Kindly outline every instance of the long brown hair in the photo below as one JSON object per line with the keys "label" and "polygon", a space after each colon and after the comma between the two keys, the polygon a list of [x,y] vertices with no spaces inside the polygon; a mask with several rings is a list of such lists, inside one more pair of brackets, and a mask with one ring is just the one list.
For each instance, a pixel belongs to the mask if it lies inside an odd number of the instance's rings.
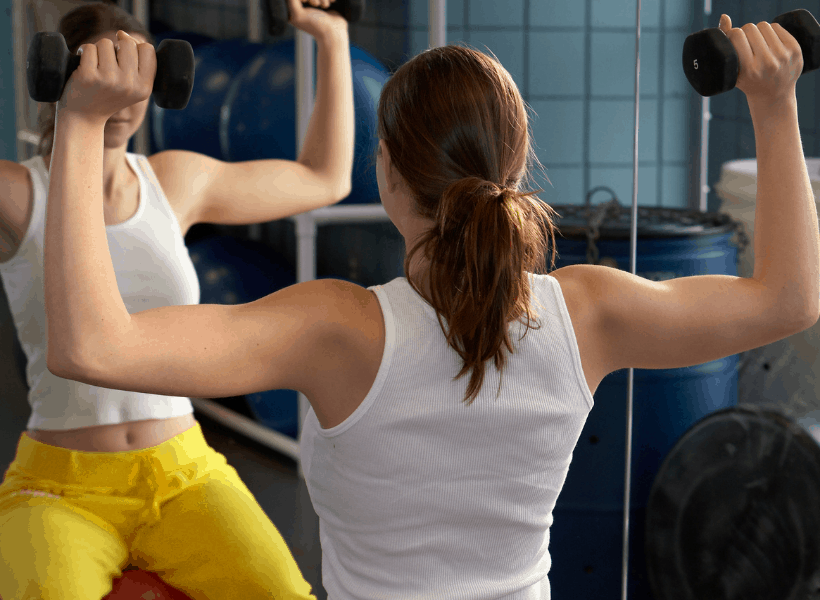
{"label": "long brown hair", "polygon": [[472,371],[464,401],[471,405],[483,385],[485,362],[491,358],[502,375],[505,362],[504,348],[513,353],[508,324],[519,319],[528,331],[537,315],[530,308],[529,272],[546,273],[547,238],[552,246],[552,268],[556,254],[552,209],[533,195],[544,190],[522,191],[533,164],[543,168],[534,151],[526,106],[512,77],[496,58],[465,46],[449,45],[424,51],[401,66],[383,86],[378,107],[378,137],[385,141],[393,164],[413,198],[415,215],[435,223],[406,254],[403,268],[411,286],[423,295],[410,273],[411,257],[422,248],[429,265],[430,302],[449,343],[465,361],[455,380]]}
{"label": "long brown hair", "polygon": [[[65,14],[59,22],[58,32],[64,36],[70,54],[76,54],[80,45],[97,36],[112,31],[122,30],[130,34],[138,34],[144,37],[148,43],[155,45],[155,40],[146,27],[136,18],[112,2],[94,2],[76,8]],[[38,118],[38,130],[41,135],[36,154],[47,156],[52,151],[57,103],[43,103],[40,107]]]}

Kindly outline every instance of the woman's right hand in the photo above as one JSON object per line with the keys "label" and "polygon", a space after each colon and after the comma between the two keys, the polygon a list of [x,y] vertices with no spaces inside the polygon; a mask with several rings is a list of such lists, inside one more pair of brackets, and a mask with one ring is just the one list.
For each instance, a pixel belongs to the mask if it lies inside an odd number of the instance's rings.
{"label": "woman's right hand", "polygon": [[721,18],[719,27],[728,37],[738,54],[740,66],[736,87],[745,93],[748,101],[777,102],[783,98],[794,97],[796,82],[802,72],[804,62],[800,46],[796,39],[780,25],[761,22],[756,25],[749,23],[740,28],[732,28],[731,18],[724,14]]}
{"label": "woman's right hand", "polygon": [[117,31],[117,47],[109,38],[104,37],[95,43],[87,43],[80,46],[81,56],[80,64],[70,77],[57,106],[57,110],[75,113],[103,124],[116,113],[136,103],[147,100],[151,95],[157,68],[155,50],[151,44],[141,43],[123,31]]}

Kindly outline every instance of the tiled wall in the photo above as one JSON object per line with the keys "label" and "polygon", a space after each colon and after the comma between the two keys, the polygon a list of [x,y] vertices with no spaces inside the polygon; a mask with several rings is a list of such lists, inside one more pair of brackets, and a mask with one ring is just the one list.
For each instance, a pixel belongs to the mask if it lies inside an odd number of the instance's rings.
{"label": "tiled wall", "polygon": [[[537,178],[538,185],[546,187],[542,199],[553,204],[582,204],[586,191],[598,185],[609,185],[624,203],[631,203],[634,112],[635,0],[447,0],[448,43],[463,42],[493,51],[516,80],[524,97],[534,111],[533,126],[539,157],[555,187]],[[700,98],[692,91],[682,72],[680,53],[686,35],[706,27],[715,27],[722,11],[732,16],[735,25],[772,19],[781,13],[803,7],[820,16],[820,0],[713,0],[710,17],[703,16],[704,0],[642,0],[639,204],[650,206],[684,207],[697,205],[700,140]],[[364,19],[351,27],[351,40],[376,56],[392,70],[427,46],[428,0],[368,0]],[[151,18],[175,29],[199,32],[220,39],[246,36],[246,0],[153,0],[150,4]],[[729,160],[755,157],[754,134],[745,94],[736,90],[712,98],[709,152],[709,185],[719,178],[721,165]],[[819,155],[815,105],[817,76],[809,73],[798,82],[801,133],[806,156]],[[0,110],[0,158],[15,160],[13,140],[14,120],[8,110]],[[10,28],[10,0],[0,0],[0,27]],[[0,47],[0,65],[12,65],[11,45]],[[1,108],[14,104],[7,85],[0,90]],[[709,193],[709,210],[718,210],[719,200],[714,192]],[[122,7],[130,9],[132,0],[121,0]]]}
{"label": "tiled wall", "polygon": [[[465,42],[480,49],[489,48],[510,72],[533,111],[533,130],[539,158],[547,169],[553,188],[536,173],[536,184],[546,190],[541,199],[553,204],[582,204],[587,190],[600,185],[611,186],[623,203],[631,203],[633,183],[635,1],[591,0],[453,0],[447,1],[448,43]],[[693,12],[691,3],[657,0],[644,0],[642,9],[639,204],[649,206],[686,207],[694,188],[690,172],[699,163],[692,156],[691,91],[680,66],[680,53],[685,36],[691,31]],[[428,0],[369,0],[363,21],[351,27],[351,41],[365,48],[393,69],[428,46]],[[155,2],[151,5],[152,17],[175,27],[184,27],[219,38],[245,35],[245,4],[239,0]]]}

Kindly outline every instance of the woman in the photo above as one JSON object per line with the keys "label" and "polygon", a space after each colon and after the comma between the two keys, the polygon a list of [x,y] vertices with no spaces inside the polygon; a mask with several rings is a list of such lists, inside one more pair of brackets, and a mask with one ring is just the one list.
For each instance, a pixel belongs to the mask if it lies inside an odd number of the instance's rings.
{"label": "woman", "polygon": [[[129,314],[118,297],[99,212],[100,142],[108,115],[148,96],[155,69],[154,49],[119,33],[119,55],[107,44],[85,45],[82,63],[63,98],[57,127],[47,229],[46,284],[49,370],[90,384],[168,395],[228,396],[281,387],[302,391],[312,403],[301,438],[305,476],[321,525],[324,585],[330,598],[549,598],[549,532],[553,507],[599,382],[607,373],[627,367],[668,368],[699,364],[780,339],[811,325],[818,319],[820,238],[797,126],[795,82],[802,68],[800,46],[777,24],[731,29],[722,23],[743,64],[737,86],[747,94],[755,123],[761,166],[756,276],[746,279],[716,274],[654,283],[614,269],[587,265],[567,267],[549,275],[532,273],[545,265],[545,239],[553,236],[549,211],[520,186],[532,153],[524,103],[510,75],[497,61],[468,48],[449,46],[425,51],[402,66],[384,86],[379,103],[377,176],[384,208],[407,242],[405,277],[368,289],[332,279],[302,283],[241,306],[167,306]],[[83,151],[89,159],[69,169],[69,158]]]}
{"label": "woman", "polygon": [[[27,354],[32,415],[0,490],[0,597],[11,600],[39,592],[45,597],[78,598],[103,597],[128,563],[157,573],[195,598],[266,597],[275,589],[282,598],[313,598],[284,540],[225,458],[206,444],[188,396],[122,392],[91,384],[79,384],[47,371],[46,335],[43,292],[43,246],[47,221],[46,198],[50,176],[60,172],[59,150],[51,151],[56,122],[53,104],[43,120],[40,155],[20,165],[8,162],[0,163],[0,237],[3,243],[0,270],[22,344]],[[266,160],[229,164],[192,152],[166,151],[147,158],[126,152],[128,141],[141,125],[148,106],[148,97],[110,114],[95,145],[100,161],[94,180],[102,185],[102,222],[88,221],[85,234],[106,236],[116,270],[117,298],[135,312],[148,307],[198,304],[199,284],[183,238],[193,223],[245,224],[270,221],[340,201],[349,191],[354,149],[354,111],[347,22],[338,15],[290,1],[291,23],[317,38],[318,52],[318,87],[314,114],[299,161]],[[59,25],[71,52],[94,43],[113,47],[117,30],[129,31],[140,43],[152,40],[149,32],[132,16],[113,5],[94,3],[72,10]],[[331,0],[311,0],[312,7],[329,7]],[[69,159],[77,166],[88,157],[83,152]]]}

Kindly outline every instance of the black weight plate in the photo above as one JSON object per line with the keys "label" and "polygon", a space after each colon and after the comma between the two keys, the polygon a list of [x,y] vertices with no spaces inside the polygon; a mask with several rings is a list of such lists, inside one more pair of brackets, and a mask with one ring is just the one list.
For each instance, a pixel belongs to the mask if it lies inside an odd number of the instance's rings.
{"label": "black weight plate", "polygon": [[774,600],[804,600],[820,597],[820,446],[806,430],[779,412],[751,407],[737,407],[718,411],[698,422],[680,438],[666,458],[654,482],[647,507],[645,544],[649,577],[655,600]]}

